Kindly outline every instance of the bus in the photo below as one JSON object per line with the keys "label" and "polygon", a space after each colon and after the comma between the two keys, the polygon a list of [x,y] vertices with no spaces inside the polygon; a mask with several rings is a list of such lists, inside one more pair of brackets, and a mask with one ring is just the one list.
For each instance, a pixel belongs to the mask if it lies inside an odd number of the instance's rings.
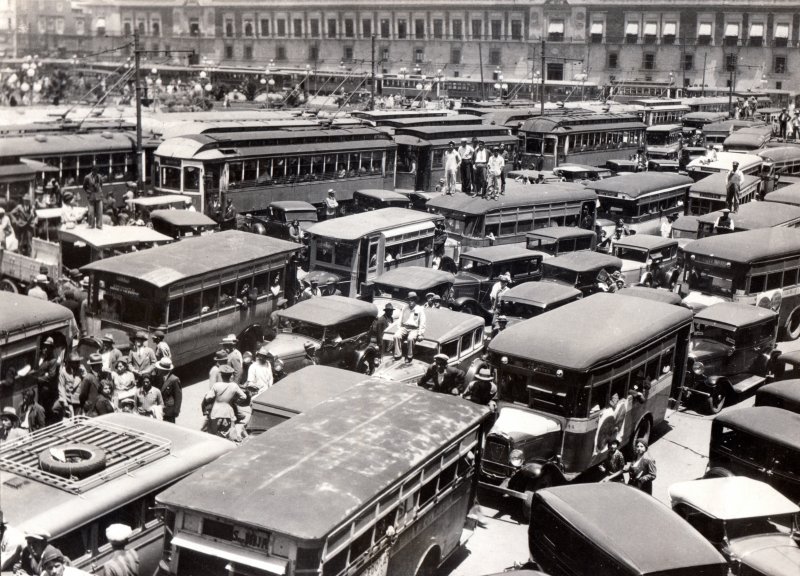
{"label": "bus", "polygon": [[354,297],[361,293],[361,284],[373,279],[391,268],[416,265],[430,267],[433,257],[436,222],[443,220],[439,215],[403,208],[383,208],[376,210],[345,216],[313,224],[306,229],[309,240],[310,274],[326,273],[336,277],[335,282],[339,291],[346,296]]}
{"label": "bus", "polygon": [[682,213],[685,200],[689,189],[694,182],[687,176],[679,174],[663,172],[640,172],[605,179],[587,184],[587,188],[595,192],[599,200],[598,218],[608,219],[616,223],[621,219],[629,230],[649,234],[660,234],[660,225],[669,215]]}
{"label": "bus", "polygon": [[[712,174],[693,183],[688,192],[688,201],[687,214],[699,216],[723,209],[727,204],[727,173],[719,173]],[[743,183],[739,192],[739,201],[740,205],[753,201],[759,198],[762,192],[762,179],[756,175],[743,175]]]}
{"label": "bus", "polygon": [[[487,437],[481,473],[481,486],[522,500],[528,508],[533,491],[544,487],[571,481],[607,459],[610,439],[618,440],[621,446],[634,445],[637,440],[650,438],[652,430],[664,421],[670,397],[680,390],[686,368],[692,324],[692,312],[686,308],[622,294],[599,293],[506,328],[489,343],[489,363],[497,370],[499,415]],[[614,338],[608,338],[609,326],[614,326]],[[595,323],[586,319],[603,319]]]}
{"label": "bus", "polygon": [[[458,398],[392,382],[372,379],[355,386],[254,438],[236,450],[159,494],[156,502],[167,509],[166,543],[162,565],[170,575],[226,574],[230,575],[277,574],[338,576],[348,574],[383,574],[389,576],[419,576],[431,574],[468,539],[472,522],[467,515],[475,500],[484,433],[490,410]],[[255,483],[241,480],[256,474]]]}
{"label": "bus", "polygon": [[96,261],[81,268],[90,278],[88,306],[89,333],[127,334],[159,328],[166,333],[165,340],[170,346],[174,364],[183,365],[217,351],[222,336],[233,333],[243,342],[260,337],[264,318],[277,308],[278,299],[295,293],[295,257],[302,247],[296,243],[239,231],[225,231],[208,235],[186,238],[171,244]]}
{"label": "bus", "polygon": [[[97,573],[116,553],[106,536],[106,528],[115,523],[127,524],[133,531],[125,548],[138,552],[140,574],[156,574],[164,543],[164,519],[162,511],[154,505],[156,494],[219,456],[236,449],[235,443],[215,436],[135,414],[113,413],[94,418],[76,417],[43,428],[14,442],[4,443],[0,449],[0,481],[5,487],[15,486],[13,495],[3,493],[3,510],[6,532],[2,542],[25,544],[25,532],[46,530],[50,535],[49,543],[69,558],[72,566],[83,571]],[[0,568],[4,574],[11,574],[13,565],[18,559],[10,546],[0,553]],[[70,459],[66,462],[56,459],[61,451]]]}
{"label": "bus", "polygon": [[[694,97],[689,97],[681,99],[681,103],[689,107],[689,114],[700,113],[721,113],[725,115],[723,119],[729,117],[729,101],[728,97],[722,96],[709,96],[707,97],[698,96]],[[687,114],[682,118],[685,122]]]}
{"label": "bus", "polygon": [[758,229],[704,238],[688,243],[684,248],[685,258],[684,287],[682,291],[685,305],[698,309],[723,301],[732,301],[765,307],[779,313],[779,325],[785,339],[796,340],[800,335],[800,283],[800,230],[784,227]]}
{"label": "bus", "polygon": [[443,216],[448,234],[447,247],[455,251],[454,260],[460,251],[476,247],[525,242],[527,233],[536,229],[555,226],[577,226],[590,230],[594,230],[595,208],[598,195],[578,183],[560,183],[528,185],[508,180],[505,195],[495,202],[462,194],[440,196],[429,201],[427,205],[428,209]]}
{"label": "bus", "polygon": [[597,113],[584,115],[542,116],[529,119],[519,128],[522,167],[540,170],[550,170],[561,164],[574,163],[601,166],[608,160],[628,157],[644,146],[644,137],[646,126],[636,114]]}
{"label": "bus", "polygon": [[192,135],[167,139],[155,151],[154,191],[160,194],[184,194],[191,197],[197,210],[218,218],[226,200],[231,199],[238,213],[266,210],[271,202],[282,200],[301,200],[316,204],[322,203],[329,189],[336,189],[338,201],[349,201],[354,190],[361,188],[394,188],[395,144],[385,132],[369,127],[337,128],[294,128],[257,132],[238,132]]}
{"label": "bus", "polygon": [[754,154],[759,150],[763,148],[772,137],[772,126],[758,126],[760,127],[743,128],[733,133],[723,141],[723,149],[727,152],[738,152],[748,154]]}
{"label": "bus", "polygon": [[679,100],[666,98],[631,99],[628,103],[638,107],[638,113],[643,122],[648,126],[654,126],[680,123],[683,115],[690,111],[690,108]]}
{"label": "bus", "polygon": [[755,154],[747,154],[732,152],[716,152],[717,159],[709,162],[709,158],[705,156],[699,157],[689,163],[686,169],[688,173],[695,181],[704,178],[710,174],[722,172],[727,173],[732,169],[733,162],[737,162],[739,165],[738,169],[745,175],[760,175],[762,170],[763,159]]}
{"label": "bus", "polygon": [[791,176],[800,174],[800,146],[783,146],[769,147],[756,151],[755,154],[761,157],[764,163],[764,170],[769,172],[769,176],[776,177],[787,176]]}
{"label": "bus", "polygon": [[727,111],[698,111],[696,112],[689,112],[682,117],[681,123],[685,131],[698,129],[702,131],[705,126],[716,122],[720,122],[728,119],[729,115]]}
{"label": "bus", "polygon": [[663,159],[678,160],[682,146],[683,127],[679,124],[662,124],[648,127],[645,134],[646,150],[649,158],[656,159]]}
{"label": "bus", "polygon": [[494,146],[505,146],[511,159],[515,157],[518,143],[518,139],[510,134],[509,129],[503,126],[474,125],[468,123],[451,126],[419,126],[396,128],[394,140],[397,144],[397,159],[396,188],[405,190],[444,191],[442,184],[445,177],[444,155],[451,141],[458,147],[462,138],[468,138],[470,143],[474,137],[485,143],[485,148],[490,152]]}

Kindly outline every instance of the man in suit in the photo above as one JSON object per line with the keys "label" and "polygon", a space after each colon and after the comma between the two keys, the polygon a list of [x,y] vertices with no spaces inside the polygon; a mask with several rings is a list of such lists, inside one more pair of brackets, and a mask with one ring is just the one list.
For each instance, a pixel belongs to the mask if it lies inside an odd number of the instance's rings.
{"label": "man in suit", "polygon": [[455,367],[448,366],[448,357],[444,354],[439,353],[434,358],[434,363],[427,369],[425,373],[419,381],[417,385],[439,393],[458,395],[465,389],[465,373],[461,370]]}

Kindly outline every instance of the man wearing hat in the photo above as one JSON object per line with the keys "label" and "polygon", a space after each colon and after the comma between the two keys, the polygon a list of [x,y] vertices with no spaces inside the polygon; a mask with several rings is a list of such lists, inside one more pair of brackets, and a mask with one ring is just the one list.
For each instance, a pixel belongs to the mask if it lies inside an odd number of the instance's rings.
{"label": "man wearing hat", "polygon": [[110,543],[113,552],[110,558],[103,567],[103,576],[138,576],[140,563],[137,551],[133,548],[125,550],[132,533],[131,527],[123,524],[112,524],[107,527],[105,532],[107,541]]}
{"label": "man wearing hat", "polygon": [[100,380],[102,376],[103,368],[103,360],[101,354],[95,353],[90,355],[89,359],[87,363],[88,369],[82,380],[79,398],[81,406],[84,414],[88,413],[89,409],[94,406],[100,391]]}
{"label": "man wearing hat", "polygon": [[84,178],[83,187],[89,207],[88,212],[88,224],[90,228],[96,227],[102,230],[103,222],[103,204],[102,179],[97,172],[96,166],[93,165],[89,174]]}
{"label": "man wearing hat", "polygon": [[261,347],[256,351],[255,360],[248,369],[246,380],[246,388],[254,396],[266,390],[272,386],[274,381],[272,367],[268,359],[269,352],[266,347]]}
{"label": "man wearing hat", "polygon": [[53,546],[48,546],[48,542],[51,536],[48,531],[38,528],[34,528],[25,532],[24,536],[25,540],[25,544],[19,552],[19,556],[18,560],[14,565],[14,574],[21,573],[27,574],[33,576],[41,573],[43,566],[44,554],[47,549]]}
{"label": "man wearing hat", "polygon": [[49,283],[47,276],[43,274],[39,274],[35,277],[33,286],[28,290],[27,295],[31,297],[47,301],[49,300],[47,293],[45,289]]}
{"label": "man wearing hat", "polygon": [[304,356],[301,360],[301,368],[308,366],[317,365],[319,364],[319,360],[316,354],[317,352],[317,347],[314,343],[310,342],[306,342],[304,345]]}
{"label": "man wearing hat", "polygon": [[784,140],[786,139],[787,127],[790,122],[790,116],[786,108],[784,107],[778,117],[777,120],[779,131],[779,137]]}
{"label": "man wearing hat", "polygon": [[370,341],[380,346],[382,345],[384,333],[387,327],[394,323],[394,308],[391,302],[388,302],[384,307],[382,315],[377,317],[372,323],[370,330]]}
{"label": "man wearing hat", "polygon": [[45,408],[50,410],[52,417],[50,423],[63,419],[68,418],[80,413],[80,393],[82,377],[85,371],[81,363],[82,357],[74,350],[62,365],[59,374],[58,379],[57,398],[51,407],[45,404]]}
{"label": "man wearing hat", "polygon": [[157,362],[155,352],[149,347],[145,345],[149,335],[143,331],[137,331],[133,339],[134,345],[130,352],[130,358],[129,367],[131,371],[138,377]]}
{"label": "man wearing hat", "polygon": [[488,183],[487,172],[487,168],[489,157],[489,153],[484,147],[484,142],[479,140],[477,149],[474,155],[475,179],[475,194],[485,198],[486,196]]}
{"label": "man wearing hat", "polygon": [[57,397],[58,376],[61,364],[60,360],[60,356],[55,353],[55,341],[51,336],[47,336],[42,343],[40,357],[36,373],[37,387],[40,400],[44,406],[51,406]]}
{"label": "man wearing hat", "polygon": [[508,319],[505,315],[498,315],[495,321],[492,326],[491,339],[495,337],[507,327]]}
{"label": "man wearing hat", "polygon": [[152,340],[156,347],[155,352],[156,360],[159,361],[163,358],[171,358],[171,350],[169,345],[165,340],[165,327],[159,327],[152,333]]}
{"label": "man wearing hat", "polygon": [[41,576],[90,576],[89,573],[71,566],[68,558],[57,548],[48,544],[42,555],[40,567],[41,571],[37,573]]}
{"label": "man wearing hat", "polygon": [[18,252],[25,256],[31,256],[32,246],[32,240],[38,219],[32,205],[31,199],[29,195],[24,195],[22,201],[8,214],[18,242]]}
{"label": "man wearing hat", "polygon": [[425,295],[426,301],[425,305],[424,303],[424,308],[427,309],[433,308],[433,300],[436,295],[435,293],[431,292],[430,292]]}
{"label": "man wearing hat", "polygon": [[220,371],[220,367],[227,364],[228,354],[224,349],[220,349],[215,354],[214,359],[213,357],[214,364],[209,371],[209,388],[217,382],[221,381]]}
{"label": "man wearing hat", "polygon": [[444,154],[445,173],[446,185],[446,194],[451,195],[457,190],[457,175],[461,162],[461,158],[458,151],[456,150],[454,141],[449,141],[448,149]]}
{"label": "man wearing hat", "polygon": [[458,395],[464,391],[465,381],[465,373],[457,367],[452,366],[448,366],[448,356],[440,353],[434,356],[434,363],[428,367],[425,373],[418,382],[418,386],[426,388],[432,391],[440,393]]}
{"label": "man wearing hat", "polygon": [[11,442],[25,437],[25,431],[19,427],[20,422],[15,408],[10,406],[5,406],[0,413],[0,442],[5,441]]}
{"label": "man wearing hat", "polygon": [[240,381],[243,371],[243,359],[240,351],[236,347],[238,343],[238,340],[234,334],[229,334],[222,340],[221,345],[228,355],[227,363],[234,371],[233,381],[238,383]]}
{"label": "man wearing hat", "polygon": [[336,217],[339,205],[335,195],[335,191],[333,189],[329,189],[326,197],[324,202],[325,206],[325,215],[326,219],[330,219]]}
{"label": "man wearing hat", "polygon": [[394,336],[394,359],[399,360],[403,355],[403,341],[407,339],[408,343],[407,348],[406,362],[410,363],[413,357],[414,343],[423,338],[426,326],[426,317],[424,309],[418,305],[418,297],[416,292],[409,292],[408,297],[409,302],[401,311],[399,321],[400,325]]}
{"label": "man wearing hat", "polygon": [[49,277],[49,270],[47,265],[42,264],[39,268],[39,274],[44,275],[46,279],[46,283],[43,288],[47,294],[47,298],[52,301],[56,300],[59,296],[59,291],[58,287],[56,283],[53,279]]}
{"label": "man wearing hat", "polygon": [[717,218],[714,224],[715,232],[719,234],[720,233],[733,232],[735,228],[734,222],[730,215],[730,210],[726,208],[722,210],[722,215]]}
{"label": "man wearing hat", "polygon": [[316,297],[322,297],[322,292],[319,286],[318,280],[315,278],[310,280],[310,286],[306,288],[303,292],[301,296],[301,300],[307,300]]}
{"label": "man wearing hat", "polygon": [[204,397],[203,404],[203,409],[207,416],[207,428],[209,433],[233,440],[236,439],[230,434],[235,433],[236,405],[247,400],[247,396],[233,380],[235,370],[226,364],[220,367],[220,375],[222,380],[214,384]]}
{"label": "man wearing hat", "polygon": [[171,359],[164,357],[155,364],[155,375],[156,384],[160,389],[164,403],[164,409],[163,420],[174,423],[180,413],[182,401],[182,388],[180,380],[173,372],[173,364]]}
{"label": "man wearing hat", "polygon": [[457,150],[460,160],[461,189],[463,193],[470,194],[472,189],[472,179],[474,148],[469,145],[467,138],[462,138],[460,146]]}
{"label": "man wearing hat", "polygon": [[490,291],[490,300],[493,313],[498,309],[499,300],[502,295],[510,289],[509,285],[511,281],[510,275],[507,272],[500,275]]}
{"label": "man wearing hat", "polygon": [[493,375],[489,367],[482,367],[477,372],[474,378],[468,385],[462,396],[476,404],[490,406],[496,397],[497,391]]}
{"label": "man wearing hat", "polygon": [[726,180],[726,207],[734,213],[738,213],[739,201],[739,194],[744,182],[744,178],[742,172],[738,170],[739,163],[735,161],[732,164],[732,169],[728,174]]}
{"label": "man wearing hat", "polygon": [[488,172],[491,180],[489,188],[491,189],[490,199],[497,199],[498,194],[503,193],[502,188],[502,177],[505,166],[505,161],[498,147],[493,147],[492,154],[488,161]]}
{"label": "man wearing hat", "polygon": [[110,332],[103,335],[101,342],[101,348],[100,353],[103,360],[103,371],[110,373],[114,371],[118,361],[123,357],[122,353],[115,345],[114,336]]}

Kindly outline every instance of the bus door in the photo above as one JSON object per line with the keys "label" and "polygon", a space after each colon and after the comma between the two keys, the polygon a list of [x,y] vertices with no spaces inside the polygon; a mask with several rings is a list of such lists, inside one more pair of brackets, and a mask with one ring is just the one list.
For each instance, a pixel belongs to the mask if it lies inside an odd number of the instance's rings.
{"label": "bus door", "polygon": [[384,269],[389,269],[385,265],[385,237],[381,234],[367,238],[366,277],[367,282],[372,279],[383,273]]}
{"label": "bus door", "polygon": [[417,165],[418,167],[415,182],[415,190],[430,191],[434,191],[437,182],[432,182],[432,173],[433,171],[431,161],[432,156],[430,148],[419,148],[418,161]]}

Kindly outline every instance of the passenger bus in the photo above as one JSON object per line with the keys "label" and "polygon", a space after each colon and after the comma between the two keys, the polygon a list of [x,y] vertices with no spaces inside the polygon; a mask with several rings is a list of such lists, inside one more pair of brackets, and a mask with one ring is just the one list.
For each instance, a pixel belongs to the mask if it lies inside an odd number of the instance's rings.
{"label": "passenger bus", "polygon": [[509,154],[509,158],[513,158],[516,154],[518,139],[511,135],[508,128],[499,126],[462,124],[451,126],[420,126],[396,128],[394,139],[397,144],[397,161],[396,188],[401,189],[419,190],[431,192],[435,190],[444,191],[440,183],[445,177],[444,155],[452,140],[458,148],[461,138],[468,138],[471,143],[473,138],[483,141],[489,154],[495,146],[505,146]]}
{"label": "passenger bus", "polygon": [[687,176],[679,174],[662,172],[642,172],[609,178],[588,184],[587,188],[595,192],[599,200],[598,218],[605,218],[617,222],[621,219],[629,229],[639,233],[660,234],[660,225],[669,215],[682,213],[686,197],[693,180]]}
{"label": "passenger bus", "polygon": [[[688,196],[688,207],[686,211],[687,215],[702,215],[724,209],[727,204],[727,173],[721,173],[712,174],[693,183],[689,189]],[[743,183],[739,192],[739,201],[740,205],[756,200],[761,195],[762,179],[756,175],[743,175]]]}
{"label": "passenger bus", "polygon": [[639,115],[643,122],[648,126],[655,126],[680,123],[682,116],[691,110],[690,108],[679,100],[666,98],[631,99],[628,103],[637,106]]}
{"label": "passenger bus", "polygon": [[721,172],[728,173],[732,168],[732,164],[735,160],[739,165],[737,169],[745,175],[760,175],[761,173],[763,162],[762,158],[754,154],[747,154],[731,152],[716,152],[717,159],[711,162],[708,157],[704,156],[691,161],[687,166],[687,172],[695,181],[704,178],[710,174]]}
{"label": "passenger bus", "polygon": [[300,200],[321,204],[330,188],[336,189],[338,201],[350,201],[353,190],[361,188],[394,188],[395,144],[385,132],[367,127],[345,128],[291,128],[261,132],[214,133],[172,138],[162,143],[155,151],[155,169],[154,188],[157,193],[184,194],[191,197],[199,211],[218,217],[227,197],[231,199],[237,211],[243,213],[267,209],[270,203],[281,200]]}
{"label": "passenger bus", "polygon": [[[698,129],[702,130],[706,125],[723,121],[729,118],[729,113],[726,111],[698,111],[696,112],[690,112],[684,115],[681,121],[681,123],[685,131]],[[726,100],[725,110],[727,110],[727,102]]]}
{"label": "passenger bus", "polygon": [[506,193],[497,202],[461,194],[440,196],[429,201],[427,205],[428,209],[443,216],[448,234],[447,245],[457,252],[475,247],[524,242],[527,233],[536,229],[555,226],[578,226],[590,230],[594,229],[595,211],[597,197],[595,193],[576,183],[541,184],[533,186],[507,181]]}
{"label": "passenger bus", "polygon": [[433,258],[435,225],[442,218],[438,215],[402,208],[384,208],[377,210],[345,216],[313,224],[306,229],[309,241],[310,270],[312,274],[324,272],[335,276],[337,287],[343,295],[354,297],[361,293],[361,284],[373,279],[391,268],[414,265],[430,267]]}
{"label": "passenger bus", "polygon": [[[664,421],[671,394],[680,390],[686,368],[693,314],[686,308],[630,296],[602,293],[578,300],[544,314],[508,327],[489,343],[489,361],[497,371],[499,415],[487,438],[481,472],[481,486],[524,500],[529,508],[531,495],[537,489],[573,480],[607,459],[610,439],[617,439],[622,447],[650,437],[652,430]],[[608,338],[609,326],[614,326],[614,338]]]}
{"label": "passenger bus", "polygon": [[792,176],[800,174],[800,146],[785,146],[769,147],[754,152],[763,159],[765,175],[777,178],[784,176]]}
{"label": "passenger bus", "polygon": [[695,309],[700,309],[720,301],[735,301],[769,308],[779,313],[779,322],[784,337],[790,340],[800,338],[800,278],[800,230],[782,227],[759,229],[705,238],[689,243],[684,248],[685,275],[684,303]]}
{"label": "passenger bus", "polygon": [[[20,560],[13,550],[17,544],[25,548],[25,532],[44,531],[50,534],[49,542],[69,558],[72,567],[88,572],[98,572],[116,553],[106,536],[106,528],[119,522],[133,529],[125,549],[137,551],[140,574],[156,574],[164,545],[164,514],[155,504],[156,494],[220,456],[235,449],[235,443],[208,434],[135,414],[115,413],[92,418],[76,417],[43,428],[14,442],[4,442],[0,448],[0,481],[6,487],[15,486],[13,496],[3,493],[3,511],[6,533],[2,541],[9,545],[0,552],[0,570],[11,575],[13,565]],[[58,459],[60,451],[70,460]]]}
{"label": "passenger bus", "polygon": [[637,115],[629,113],[621,114],[600,113],[583,115],[544,116],[528,119],[519,129],[522,167],[540,170],[549,170],[565,162],[601,166],[608,160],[626,158],[644,146],[644,135],[646,126]]}
{"label": "passenger bus", "polygon": [[91,333],[127,334],[163,327],[175,365],[182,365],[206,356],[216,351],[223,336],[232,333],[239,335],[240,340],[260,338],[264,319],[275,309],[279,298],[294,294],[296,276],[294,258],[302,247],[296,243],[239,231],[227,231],[208,235],[188,238],[164,246],[96,261],[81,269],[90,276],[88,311]]}
{"label": "passenger bus", "polygon": [[772,138],[772,126],[758,126],[760,127],[744,128],[738,130],[726,138],[723,142],[723,149],[727,152],[738,152],[748,154],[754,153],[764,147],[768,141]]}
{"label": "passenger bus", "polygon": [[679,124],[662,124],[648,127],[645,134],[646,150],[649,158],[656,159],[664,159],[677,160],[682,148],[682,141],[683,127]]}
{"label": "passenger bus", "polygon": [[[469,536],[468,514],[475,501],[483,437],[489,414],[488,409],[451,396],[380,380],[367,380],[254,438],[235,451],[158,495],[157,502],[167,510],[166,542],[162,564],[167,574],[294,574],[298,576],[361,574],[384,574],[388,576],[420,576],[434,574]],[[242,478],[256,474],[257,482],[242,482]]]}

